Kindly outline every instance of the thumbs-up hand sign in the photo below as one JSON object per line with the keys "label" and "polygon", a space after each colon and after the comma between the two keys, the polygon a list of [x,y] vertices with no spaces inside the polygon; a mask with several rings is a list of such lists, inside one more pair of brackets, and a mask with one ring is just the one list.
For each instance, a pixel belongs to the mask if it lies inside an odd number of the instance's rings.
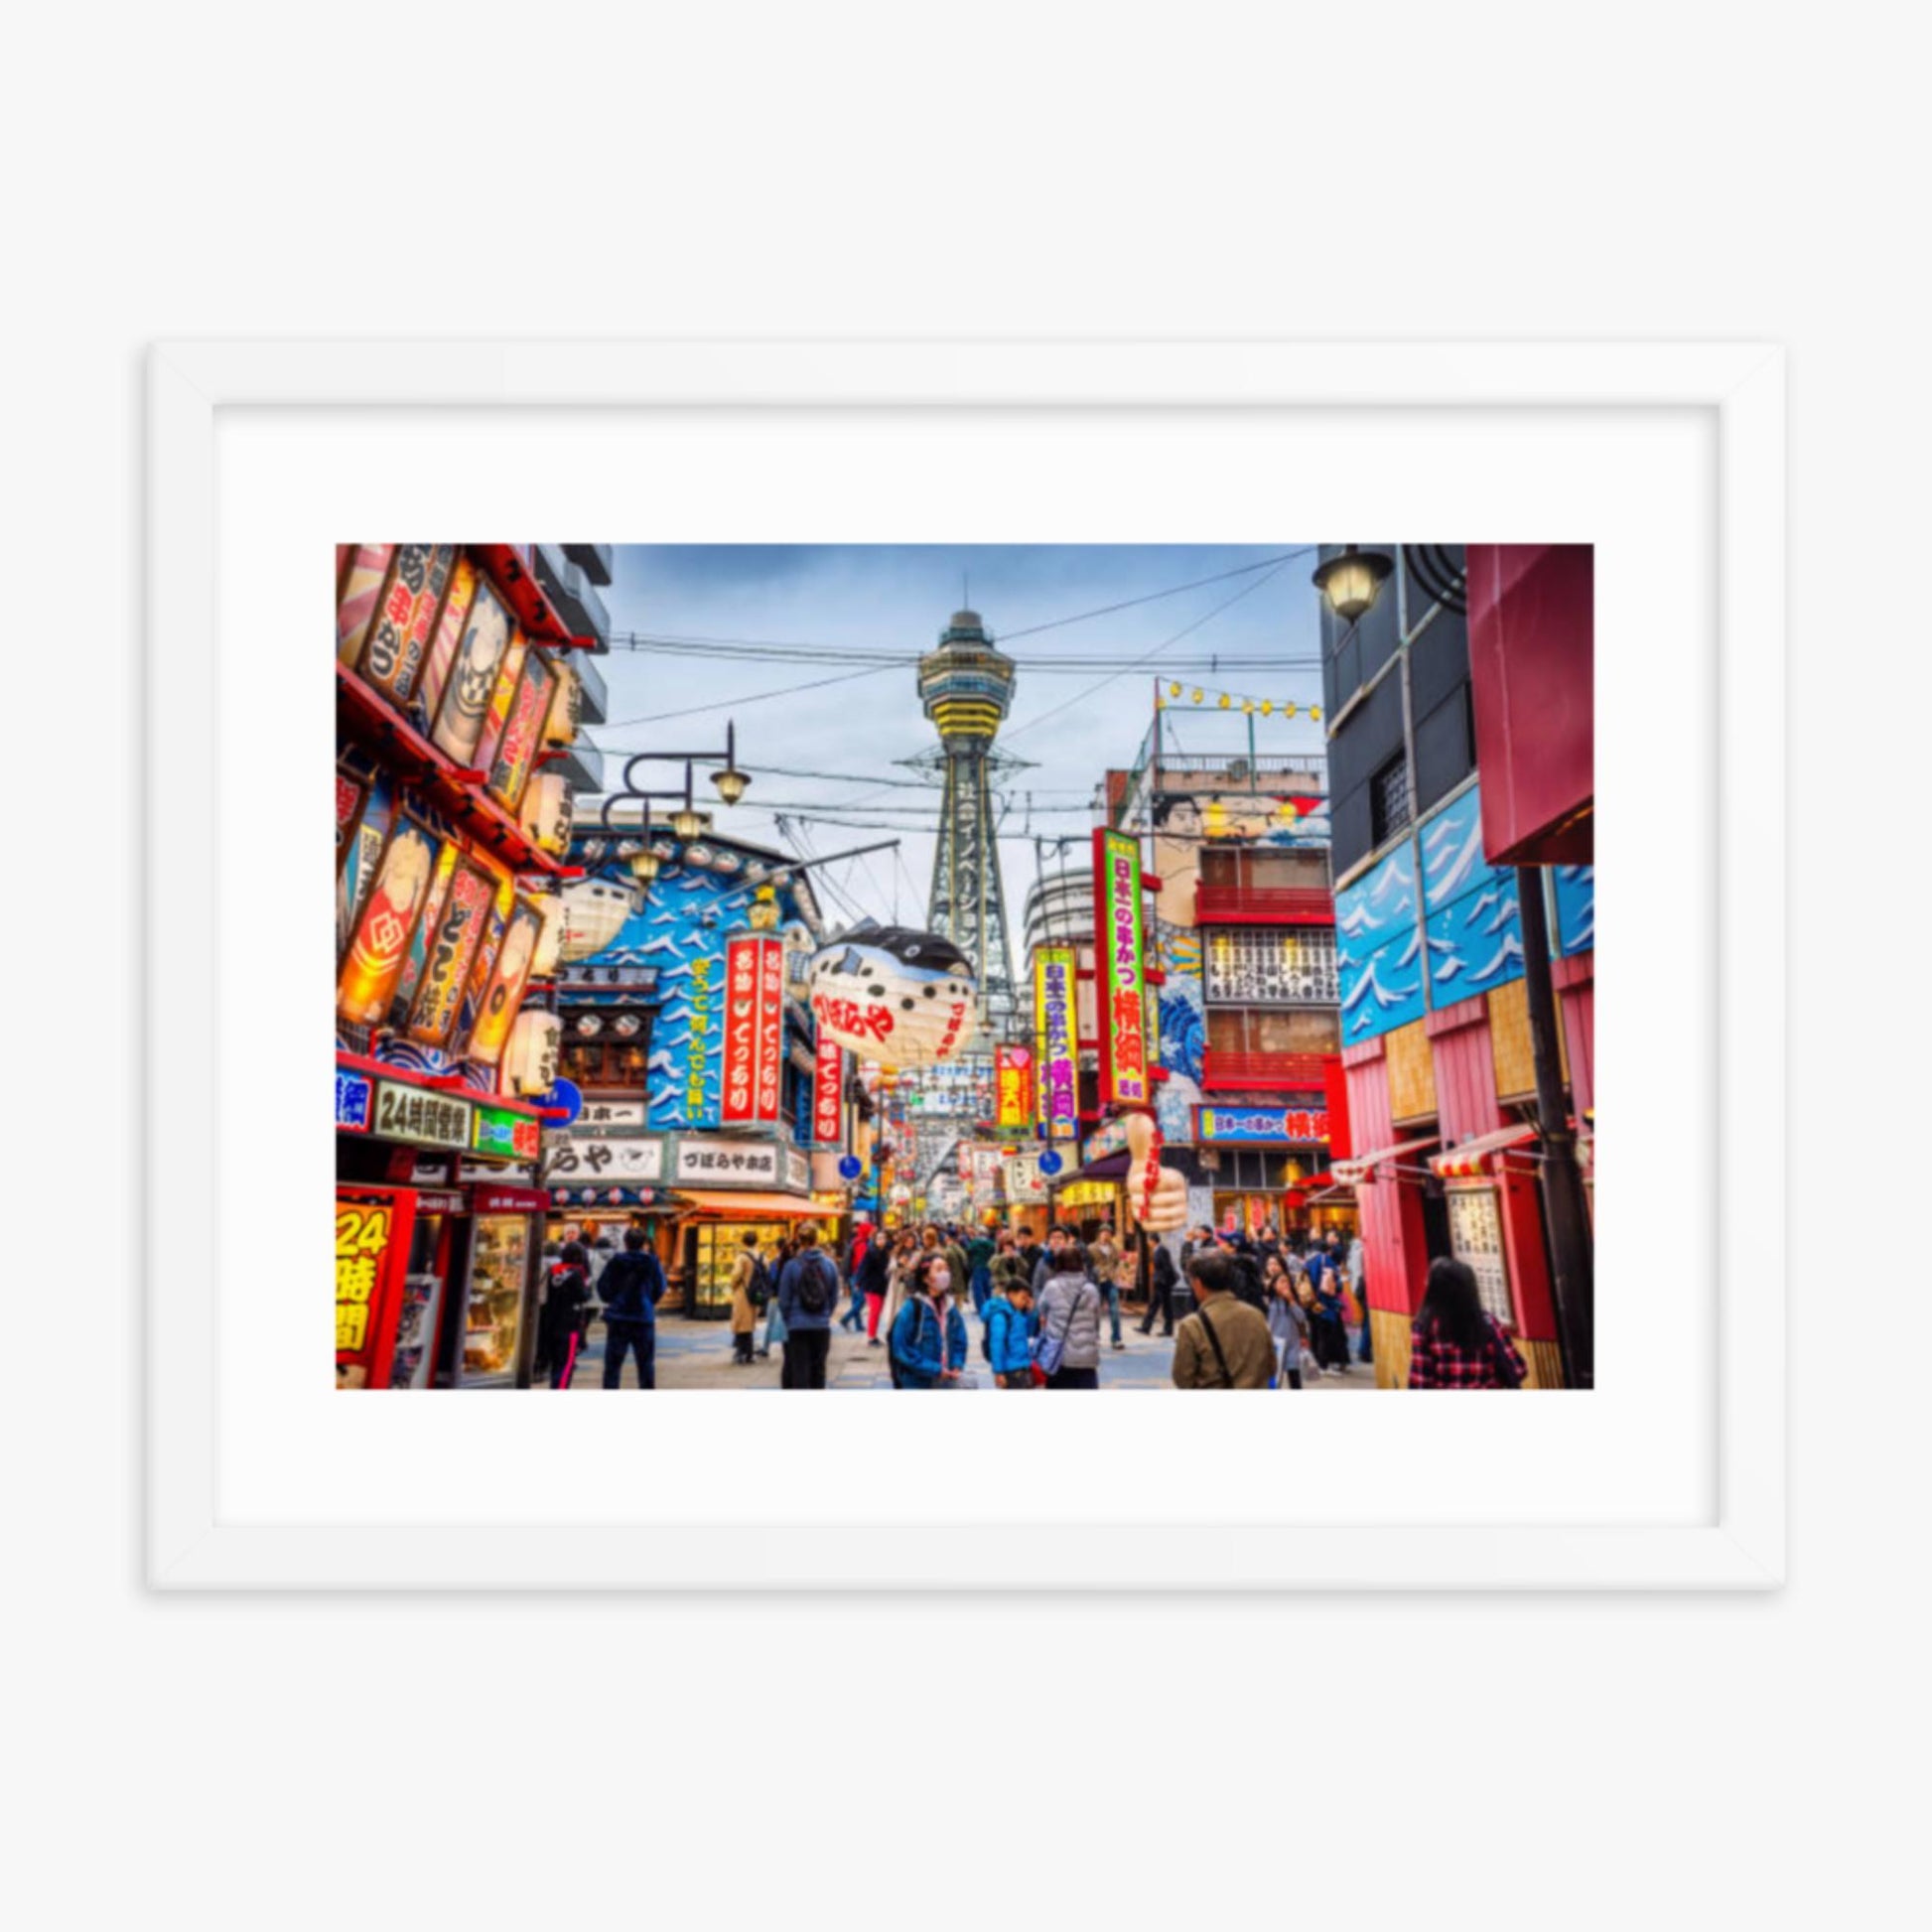
{"label": "thumbs-up hand sign", "polygon": [[1154,1234],[1178,1229],[1186,1223],[1187,1193],[1185,1178],[1176,1172],[1159,1166],[1161,1139],[1155,1120],[1147,1114],[1128,1115],[1125,1124],[1130,1161],[1127,1189],[1131,1212]]}

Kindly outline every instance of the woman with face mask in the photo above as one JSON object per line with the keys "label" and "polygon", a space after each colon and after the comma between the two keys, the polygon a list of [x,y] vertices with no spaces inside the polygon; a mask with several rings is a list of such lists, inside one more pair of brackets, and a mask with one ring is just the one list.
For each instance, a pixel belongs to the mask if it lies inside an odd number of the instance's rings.
{"label": "woman with face mask", "polygon": [[890,1344],[897,1388],[923,1389],[957,1386],[967,1358],[966,1326],[953,1295],[952,1271],[943,1249],[922,1254],[913,1267],[909,1295],[891,1327]]}

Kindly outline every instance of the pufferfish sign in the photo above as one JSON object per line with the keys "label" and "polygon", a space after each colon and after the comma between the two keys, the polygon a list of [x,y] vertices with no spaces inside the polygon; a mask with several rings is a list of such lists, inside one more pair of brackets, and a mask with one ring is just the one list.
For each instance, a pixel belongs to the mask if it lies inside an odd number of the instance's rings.
{"label": "pufferfish sign", "polygon": [[867,921],[827,945],[813,959],[810,1000],[822,1036],[831,1038],[861,1058],[900,1069],[946,1063],[958,1058],[977,1031],[976,984],[970,963],[958,947],[940,935]]}

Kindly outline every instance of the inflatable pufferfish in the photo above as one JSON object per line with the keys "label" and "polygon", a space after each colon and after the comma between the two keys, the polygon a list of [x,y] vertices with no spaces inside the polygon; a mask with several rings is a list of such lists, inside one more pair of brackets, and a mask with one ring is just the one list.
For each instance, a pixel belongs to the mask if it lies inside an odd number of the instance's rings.
{"label": "inflatable pufferfish", "polygon": [[900,1068],[949,1063],[959,1058],[976,1034],[977,987],[971,964],[957,945],[937,934],[866,921],[825,946],[814,958],[810,983],[811,1005],[822,1034],[863,1059]]}

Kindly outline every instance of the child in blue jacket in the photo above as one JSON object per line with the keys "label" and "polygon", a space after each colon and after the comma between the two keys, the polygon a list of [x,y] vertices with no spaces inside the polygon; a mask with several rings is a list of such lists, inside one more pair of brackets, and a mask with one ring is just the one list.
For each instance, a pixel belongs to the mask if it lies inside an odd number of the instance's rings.
{"label": "child in blue jacket", "polygon": [[998,1386],[1003,1389],[1029,1389],[1035,1386],[1033,1375],[1032,1290],[1020,1280],[1009,1278],[988,1299],[984,1312],[985,1330],[984,1347]]}
{"label": "child in blue jacket", "polygon": [[889,1340],[898,1388],[927,1389],[955,1384],[968,1357],[965,1322],[949,1292],[951,1286],[950,1267],[942,1250],[921,1257],[915,1268],[911,1291],[892,1325]]}

